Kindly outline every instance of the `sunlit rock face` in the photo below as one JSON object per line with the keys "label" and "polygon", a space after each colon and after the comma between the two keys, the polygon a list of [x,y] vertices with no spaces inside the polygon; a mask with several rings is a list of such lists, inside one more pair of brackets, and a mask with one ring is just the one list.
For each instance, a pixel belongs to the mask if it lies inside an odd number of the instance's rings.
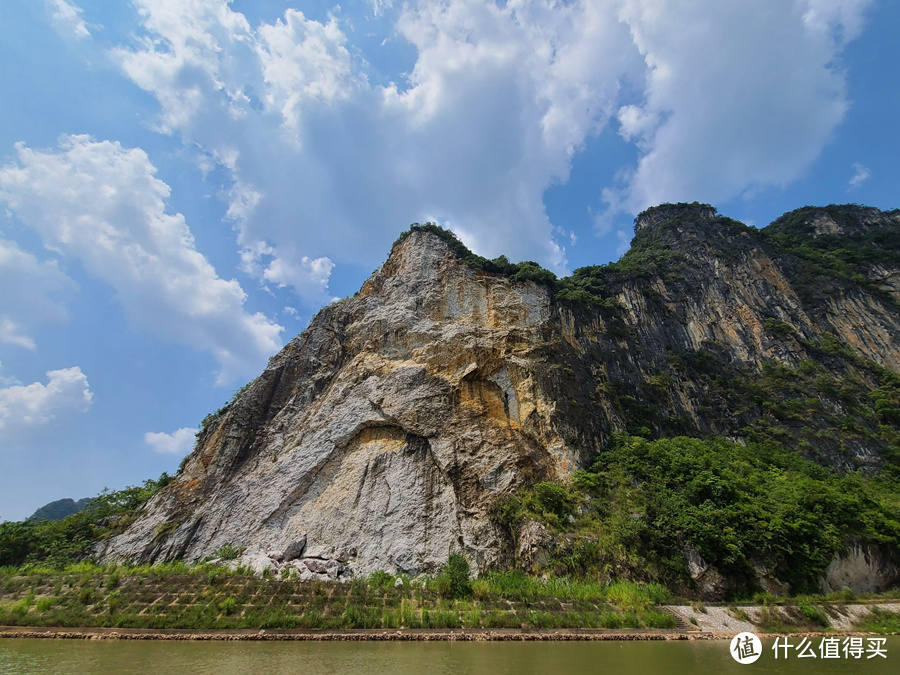
{"label": "sunlit rock face", "polygon": [[[778,233],[812,238],[900,228],[898,213],[863,209],[837,221],[823,210],[759,231],[721,217],[705,205],[667,205],[648,210],[636,219],[635,264],[600,270],[603,305],[560,299],[548,286],[484,271],[462,261],[442,236],[426,231],[412,231],[356,294],[320,310],[307,329],[272,358],[264,372],[206,425],[181,474],[151,500],[124,532],[106,541],[97,552],[106,560],[201,560],[227,544],[245,549],[240,561],[258,570],[292,568],[304,578],[341,578],[375,571],[433,572],[459,550],[479,569],[513,561],[517,544],[491,517],[498,497],[536,481],[563,479],[589,464],[615,431],[633,429],[636,418],[653,436],[720,434],[739,438],[758,411],[711,392],[712,373],[684,366],[686,356],[716,359],[713,366],[751,375],[774,363],[794,368],[812,360],[836,378],[850,373],[877,387],[877,368],[900,368],[897,265],[880,258],[864,282],[839,278],[823,295],[797,289],[805,268],[779,242]],[[872,440],[835,443],[824,434],[811,451],[816,460],[842,469],[858,467],[878,470],[882,449]],[[843,352],[825,357],[818,346],[827,333]]]}

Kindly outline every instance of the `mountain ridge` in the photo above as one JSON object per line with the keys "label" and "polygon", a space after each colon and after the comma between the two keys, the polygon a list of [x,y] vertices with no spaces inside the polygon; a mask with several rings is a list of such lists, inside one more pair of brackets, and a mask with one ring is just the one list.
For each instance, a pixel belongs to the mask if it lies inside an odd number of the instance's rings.
{"label": "mountain ridge", "polygon": [[[661,439],[677,436],[717,437],[794,447],[800,455],[839,472],[860,471],[873,475],[896,470],[900,359],[896,247],[875,255],[867,239],[844,254],[796,243],[795,229],[813,222],[823,236],[838,236],[854,217],[853,236],[886,230],[890,245],[900,224],[899,214],[846,206],[794,211],[769,234],[721,216],[706,204],[657,206],[637,216],[633,248],[615,264],[578,269],[562,281],[536,264],[481,259],[436,225],[411,226],[356,295],[325,307],[234,400],[207,419],[182,473],[150,501],[126,530],[99,545],[103,559],[145,562],[210,557],[224,545],[243,547],[242,562],[257,569],[290,567],[306,577],[347,577],[384,569],[416,573],[437,570],[451,552],[464,552],[478,570],[523,563],[522,532],[509,533],[495,515],[500,499],[543,481],[566,481],[593,462],[620,432]],[[819,274],[830,293],[797,293],[811,262],[828,253]]]}

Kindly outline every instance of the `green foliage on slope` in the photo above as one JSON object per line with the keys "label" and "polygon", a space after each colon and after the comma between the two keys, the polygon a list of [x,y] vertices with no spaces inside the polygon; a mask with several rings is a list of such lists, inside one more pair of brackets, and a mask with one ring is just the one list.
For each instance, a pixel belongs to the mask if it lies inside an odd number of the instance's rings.
{"label": "green foliage on slope", "polygon": [[[839,282],[849,282],[860,285],[891,303],[895,300],[868,276],[873,264],[895,268],[900,266],[900,227],[865,228],[860,223],[861,212],[866,208],[853,205],[830,205],[824,208],[806,207],[786,213],[760,232],[766,241],[776,246],[778,252],[790,254],[796,258],[793,285],[803,300],[814,303],[822,302],[837,290]],[[841,234],[816,233],[814,227],[817,217],[828,216],[844,230]]]}
{"label": "green foliage on slope", "polygon": [[584,577],[630,576],[656,580],[678,587],[690,586],[683,549],[688,543],[730,580],[733,592],[747,594],[755,590],[754,562],[774,567],[776,577],[789,582],[794,593],[814,589],[827,564],[853,540],[895,550],[900,546],[900,509],[893,484],[852,474],[843,476],[799,457],[796,453],[771,442],[741,444],[721,439],[671,438],[652,440],[619,434],[605,451],[601,452],[590,470],[576,473],[571,483],[538,483],[499,504],[496,518],[513,532],[526,519],[537,519],[556,533],[557,549],[550,564],[553,572]]}
{"label": "green foliage on slope", "polygon": [[765,321],[766,330],[782,340],[794,340],[812,356],[793,367],[777,362],[765,363],[760,369],[731,360],[725,347],[711,342],[701,349],[690,351],[668,351],[659,370],[642,381],[625,381],[612,377],[598,385],[591,397],[595,404],[607,403],[624,421],[629,433],[651,438],[698,434],[696,424],[678,413],[678,393],[687,382],[696,415],[710,434],[739,435],[749,440],[774,442],[793,449],[805,457],[824,464],[857,468],[859,449],[865,447],[877,453],[869,457],[868,471],[879,469],[900,479],[900,375],[857,356],[848,346],[829,333],[823,333],[815,340],[806,340],[795,334],[790,326],[774,319]]}
{"label": "green foliage on slope", "polygon": [[412,232],[428,232],[441,238],[464,263],[478,270],[507,277],[514,282],[531,281],[546,286],[556,300],[611,309],[616,309],[619,303],[609,294],[612,283],[625,277],[634,278],[647,275],[664,270],[667,275],[677,274],[683,256],[664,247],[652,237],[644,237],[625,254],[620,261],[604,265],[577,268],[569,277],[560,278],[534,261],[512,263],[504,256],[488,259],[472,252],[450,231],[434,223],[414,223],[394,241],[394,248],[405,240]]}
{"label": "green foliage on slope", "polygon": [[119,491],[105,491],[91,500],[90,504],[83,510],[57,521],[44,520],[0,523],[0,566],[14,566],[26,563],[63,566],[89,557],[93,543],[123,529],[132,521],[138,509],[160,489],[171,481],[171,477],[164,473],[156,480],[147,480],[140,486],[131,486]]}
{"label": "green foliage on slope", "polygon": [[[749,233],[757,243],[767,242],[775,247],[777,254],[791,254],[796,259],[795,281],[804,300],[819,301],[835,289],[836,281],[848,281],[859,284],[887,299],[891,298],[866,275],[872,264],[900,266],[900,227],[860,229],[859,223],[861,208],[855,205],[832,205],[823,208],[807,207],[786,213],[766,228],[758,230],[730,218],[718,215],[712,207],[695,202],[660,205],[647,210],[648,215],[660,211],[666,218],[635,237],[630,248],[618,261],[576,269],[570,276],[561,278],[532,261],[512,263],[504,256],[488,259],[473,253],[450,231],[434,223],[414,223],[393,242],[395,247],[415,231],[429,232],[443,239],[462,261],[479,270],[505,276],[516,281],[533,281],[547,286],[557,301],[593,306],[616,308],[612,289],[626,280],[658,275],[667,281],[676,281],[688,265],[686,255],[665,244],[660,233],[696,218],[700,209],[716,215],[703,227],[712,234],[723,234],[729,237]],[[820,211],[848,230],[842,235],[814,235],[810,222]],[[724,247],[715,251],[725,260],[734,254],[734,250]]]}

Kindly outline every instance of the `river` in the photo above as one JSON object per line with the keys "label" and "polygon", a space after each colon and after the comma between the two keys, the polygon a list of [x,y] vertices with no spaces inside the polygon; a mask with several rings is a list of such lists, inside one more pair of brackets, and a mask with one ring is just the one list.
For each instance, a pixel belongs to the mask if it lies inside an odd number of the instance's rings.
{"label": "river", "polygon": [[607,673],[619,675],[644,675],[655,673],[699,675],[703,673],[745,672],[817,675],[821,673],[862,673],[869,675],[899,672],[900,637],[887,637],[887,657],[855,660],[843,657],[831,660],[789,657],[775,661],[771,647],[772,640],[765,640],[763,656],[754,664],[741,665],[731,660],[728,641],[582,642],[207,642],[107,640],[0,639],[0,673],[190,673],[194,675],[205,673],[311,673],[408,674],[499,675],[506,674]]}

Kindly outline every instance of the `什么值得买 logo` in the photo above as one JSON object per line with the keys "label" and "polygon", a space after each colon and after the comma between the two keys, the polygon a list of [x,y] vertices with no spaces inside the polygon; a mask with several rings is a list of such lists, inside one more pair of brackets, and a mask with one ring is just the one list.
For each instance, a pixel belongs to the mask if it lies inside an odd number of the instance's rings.
{"label": "\u4ec0\u4e48\u503c\u5f97\u4e70 logo", "polygon": [[753,633],[747,632],[741,632],[732,639],[730,645],[730,652],[733,659],[741,664],[749,664],[754,662],[759,659],[762,653],[762,644],[760,638]]}

